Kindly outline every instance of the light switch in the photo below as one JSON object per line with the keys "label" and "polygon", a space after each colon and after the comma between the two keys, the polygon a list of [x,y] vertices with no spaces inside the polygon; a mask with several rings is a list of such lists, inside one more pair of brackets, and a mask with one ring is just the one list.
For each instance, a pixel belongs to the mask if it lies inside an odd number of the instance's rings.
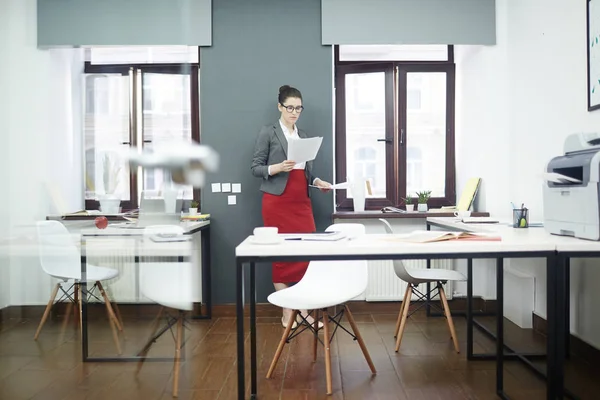
{"label": "light switch", "polygon": [[212,191],[213,193],[217,193],[221,192],[221,184],[219,183],[212,183],[211,188],[212,186]]}
{"label": "light switch", "polygon": [[228,205],[236,205],[236,195],[229,195],[228,198]]}
{"label": "light switch", "polygon": [[233,183],[232,186],[232,192],[235,193],[241,193],[241,183]]}
{"label": "light switch", "polygon": [[222,183],[222,192],[231,192],[231,184],[229,183]]}

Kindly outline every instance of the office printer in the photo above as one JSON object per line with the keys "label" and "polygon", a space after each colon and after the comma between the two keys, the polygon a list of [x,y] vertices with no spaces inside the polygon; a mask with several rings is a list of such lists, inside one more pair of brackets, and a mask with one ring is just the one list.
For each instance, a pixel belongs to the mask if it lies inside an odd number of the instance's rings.
{"label": "office printer", "polygon": [[600,164],[600,133],[576,133],[568,136],[564,144],[564,155],[556,157],[550,160],[546,167],[546,177],[543,189],[544,217],[544,225],[548,233],[592,240],[600,240],[600,223],[599,186]]}

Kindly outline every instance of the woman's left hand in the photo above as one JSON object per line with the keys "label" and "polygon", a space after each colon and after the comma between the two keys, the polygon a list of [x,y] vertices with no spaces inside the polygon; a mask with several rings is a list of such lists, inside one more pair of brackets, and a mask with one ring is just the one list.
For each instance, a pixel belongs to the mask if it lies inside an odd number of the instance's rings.
{"label": "woman's left hand", "polygon": [[324,181],[320,179],[317,179],[314,185],[318,187],[320,191],[325,192],[329,192],[331,189],[331,184],[328,182]]}

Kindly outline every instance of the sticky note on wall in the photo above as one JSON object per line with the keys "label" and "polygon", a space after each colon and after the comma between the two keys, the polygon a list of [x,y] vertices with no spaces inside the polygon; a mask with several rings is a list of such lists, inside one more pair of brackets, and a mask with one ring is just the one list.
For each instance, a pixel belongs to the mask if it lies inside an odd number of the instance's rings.
{"label": "sticky note on wall", "polygon": [[236,205],[236,195],[229,195],[228,198],[228,205]]}
{"label": "sticky note on wall", "polygon": [[241,193],[241,183],[233,183],[232,186],[232,192],[235,193]]}
{"label": "sticky note on wall", "polygon": [[231,192],[231,184],[229,183],[222,183],[222,189],[221,187],[222,192]]}

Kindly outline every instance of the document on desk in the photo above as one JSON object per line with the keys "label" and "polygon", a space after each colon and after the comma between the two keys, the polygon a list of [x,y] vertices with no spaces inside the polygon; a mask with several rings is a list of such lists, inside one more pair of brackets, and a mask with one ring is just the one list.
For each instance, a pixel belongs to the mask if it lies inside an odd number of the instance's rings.
{"label": "document on desk", "polygon": [[283,237],[286,240],[291,240],[314,241],[337,241],[346,238],[345,234],[341,232],[321,232],[319,233],[310,233],[288,234],[280,234],[279,236]]}
{"label": "document on desk", "polygon": [[314,160],[315,159],[321,145],[323,138],[321,137],[313,137],[315,138],[297,139],[288,140],[288,145],[287,158],[297,163],[301,163]]}

